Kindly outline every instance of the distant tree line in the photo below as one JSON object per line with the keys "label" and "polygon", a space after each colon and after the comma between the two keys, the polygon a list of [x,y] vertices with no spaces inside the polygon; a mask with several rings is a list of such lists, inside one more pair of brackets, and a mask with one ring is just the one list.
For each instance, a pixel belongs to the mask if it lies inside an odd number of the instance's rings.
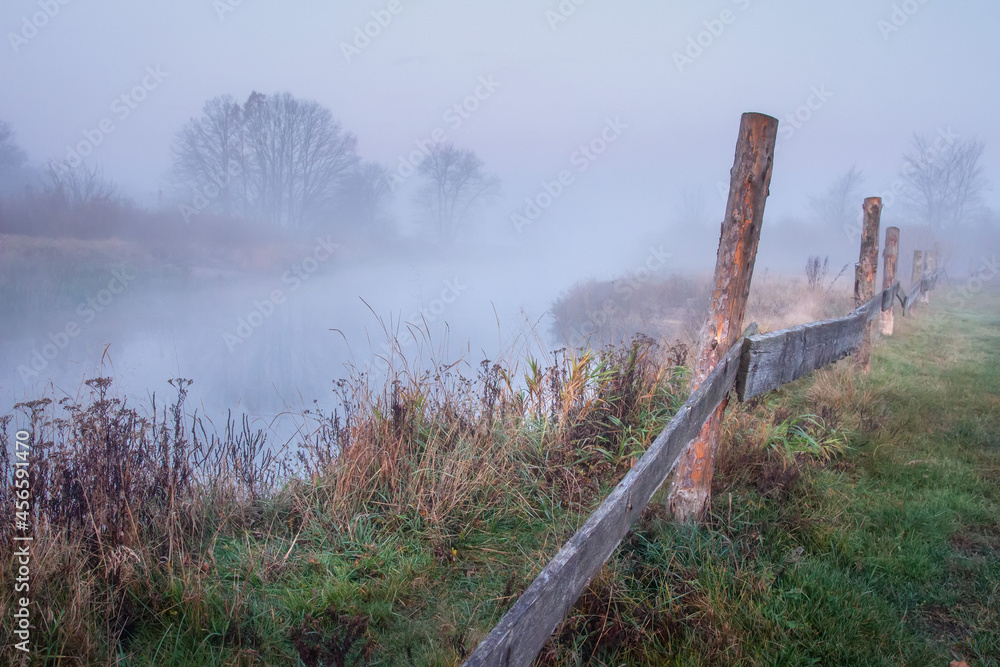
{"label": "distant tree line", "polygon": [[[288,93],[269,95],[253,92],[242,104],[228,94],[206,101],[201,114],[188,120],[176,133],[171,148],[171,173],[181,217],[190,224],[202,213],[229,219],[241,219],[275,228],[306,230],[338,228],[362,233],[388,233],[394,230],[389,208],[394,194],[394,176],[379,162],[363,160],[357,153],[357,136],[345,130],[329,109],[313,101],[298,99]],[[74,236],[97,237],[113,234],[124,216],[138,214],[138,210],[98,168],[85,164],[38,169],[27,165],[27,156],[16,144],[11,126],[0,120],[0,195],[8,205],[0,205],[0,231],[49,235],[67,233]],[[499,180],[486,172],[483,161],[473,152],[443,142],[427,146],[415,172],[420,176],[415,202],[419,220],[428,234],[443,243],[451,243],[466,230],[481,206],[497,193]]]}
{"label": "distant tree line", "polygon": [[[203,212],[294,230],[341,228],[366,233],[391,231],[390,206],[398,176],[377,162],[363,160],[357,153],[357,137],[344,129],[331,111],[314,101],[300,100],[288,93],[268,95],[253,91],[242,104],[228,94],[206,101],[200,115],[187,121],[176,134],[172,146],[172,175],[179,192],[180,212],[187,223]],[[111,234],[136,209],[97,168],[83,164],[76,167],[44,170],[30,164],[10,125],[0,119],[0,232],[50,234],[71,224],[89,228],[69,231],[79,237]],[[903,157],[903,170],[883,195],[887,207],[898,200],[906,217],[936,230],[993,219],[983,204],[983,194],[989,187],[982,161],[984,143],[974,137],[962,139],[948,129],[929,139],[915,134]],[[481,207],[499,193],[499,180],[488,172],[477,153],[442,142],[427,146],[415,171],[420,178],[415,204],[425,230],[440,242],[451,243],[468,229]],[[852,166],[824,192],[810,199],[810,207],[818,220],[850,230],[858,228],[865,175]],[[685,192],[681,217],[695,219],[702,214],[703,199],[700,192]]]}
{"label": "distant tree line", "polygon": [[0,232],[44,236],[74,236],[84,238],[104,238],[117,234],[134,211],[133,204],[121,195],[114,183],[104,177],[100,168],[84,164],[58,169],[46,169],[30,164],[24,151],[15,143],[13,131],[9,124],[0,119]]}
{"label": "distant tree line", "polygon": [[930,138],[915,134],[903,156],[903,166],[899,177],[885,189],[868,192],[864,189],[865,177],[854,165],[836,179],[826,191],[810,198],[810,208],[819,221],[839,226],[855,237],[860,236],[861,202],[866,193],[882,197],[886,208],[898,206],[905,218],[934,230],[941,230],[986,221],[989,214],[983,202],[983,193],[990,188],[982,162],[985,144],[974,136],[963,140],[950,131],[941,130],[936,137]]}
{"label": "distant tree line", "polygon": [[[363,161],[357,154],[357,136],[344,130],[330,111],[315,102],[298,100],[289,94],[265,95],[254,91],[242,105],[228,94],[206,102],[201,116],[189,120],[178,133],[173,144],[173,171],[179,185],[193,194],[190,204],[181,205],[185,217],[206,209],[225,215],[234,215],[290,228],[335,224],[352,224],[364,231],[384,231],[393,187],[388,169],[374,161]],[[430,146],[417,169],[424,179],[417,202],[430,231],[442,241],[454,241],[477,207],[496,191],[497,179],[484,172],[482,160],[473,152],[442,143]]]}

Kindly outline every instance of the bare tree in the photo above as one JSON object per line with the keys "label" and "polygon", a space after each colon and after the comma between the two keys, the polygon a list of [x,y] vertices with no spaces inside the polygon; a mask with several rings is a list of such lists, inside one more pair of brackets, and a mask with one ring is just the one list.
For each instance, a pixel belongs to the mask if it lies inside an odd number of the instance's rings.
{"label": "bare tree", "polygon": [[860,203],[862,198],[861,187],[864,182],[864,175],[856,166],[852,166],[829,187],[822,195],[810,197],[809,206],[820,222],[827,224],[832,224],[847,229],[856,227],[860,230],[861,207]]}
{"label": "bare tree", "polygon": [[343,181],[338,199],[339,209],[344,218],[366,232],[380,231],[386,226],[388,215],[387,208],[392,196],[392,188],[389,178],[389,170],[378,162],[366,161],[359,164]]}
{"label": "bare tree", "polygon": [[440,143],[434,145],[419,166],[418,171],[426,180],[419,194],[419,201],[440,241],[447,243],[454,241],[469,221],[476,208],[496,195],[499,189],[499,178],[484,172],[482,160],[472,151],[459,149],[449,143]]}
{"label": "bare tree", "polygon": [[46,188],[46,194],[63,199],[68,206],[75,207],[101,205],[113,205],[122,203],[123,199],[118,189],[114,182],[105,178],[102,169],[98,167],[89,167],[85,162],[75,167],[50,168],[49,177],[50,183]]}
{"label": "bare tree", "polygon": [[344,132],[330,111],[313,101],[301,101],[286,93],[269,96],[254,91],[241,107],[229,95],[213,99],[206,104],[202,117],[190,120],[177,135],[174,145],[174,172],[180,182],[200,194],[206,205],[225,213],[237,213],[283,226],[298,227],[322,217],[334,200],[342,180],[350,173],[357,161],[355,135]]}
{"label": "bare tree", "polygon": [[903,178],[907,185],[904,197],[921,222],[933,228],[947,228],[967,222],[977,214],[981,204],[982,194],[989,186],[981,161],[985,146],[983,142],[973,137],[965,141],[948,141],[942,136],[933,141],[914,134],[910,149],[904,156]]}

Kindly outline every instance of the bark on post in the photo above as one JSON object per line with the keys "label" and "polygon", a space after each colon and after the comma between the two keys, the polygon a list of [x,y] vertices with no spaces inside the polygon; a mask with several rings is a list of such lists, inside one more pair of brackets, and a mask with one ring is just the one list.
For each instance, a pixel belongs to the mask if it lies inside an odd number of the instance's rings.
{"label": "bark on post", "polygon": [[[692,392],[699,385],[740,336],[760,234],[765,203],[771,178],[778,121],[770,116],[756,113],[744,113],[741,121],[726,211],[722,226],[708,319],[703,329],[691,381]],[[676,521],[701,520],[709,504],[715,456],[727,401],[724,400],[681,455],[674,474],[667,504]]]}
{"label": "bark on post", "polygon": [[[882,201],[880,197],[865,198],[863,207],[864,217],[859,262],[856,268],[855,295],[855,306],[863,305],[873,298],[877,266],[879,229]],[[870,371],[871,342],[872,322],[869,321],[865,328],[862,344],[854,355],[854,361],[866,373]]]}
{"label": "bark on post", "polygon": [[[891,288],[895,282],[897,272],[899,241],[899,227],[890,227],[886,229],[885,248],[883,254],[883,290]],[[881,312],[881,334],[886,335],[892,335],[894,327],[894,306]]]}
{"label": "bark on post", "polygon": [[[920,250],[914,250],[912,271],[911,278],[911,291],[915,285],[922,280],[923,272],[923,252]],[[915,302],[922,302],[922,292],[916,297]]]}

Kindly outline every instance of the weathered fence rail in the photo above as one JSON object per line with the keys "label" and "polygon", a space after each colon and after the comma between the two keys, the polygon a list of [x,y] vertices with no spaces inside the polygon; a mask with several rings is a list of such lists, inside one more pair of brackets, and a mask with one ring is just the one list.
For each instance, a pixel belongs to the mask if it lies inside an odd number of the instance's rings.
{"label": "weathered fence rail", "polygon": [[734,386],[740,366],[741,349],[737,344],[722,358],[708,377],[690,397],[631,470],[541,572],[466,662],[467,666],[528,665],[629,530],[632,524],[671,472],[684,448],[698,433],[705,422]]}
{"label": "weathered fence rail", "polygon": [[751,336],[744,340],[741,367],[737,383],[737,391],[741,402],[778,388],[815,370],[850,355],[862,345],[866,325],[880,312],[891,308],[899,283],[895,283],[847,316],[800,325],[785,330]]}
{"label": "weathered fence rail", "polygon": [[465,663],[466,667],[529,665],[595,575],[617,547],[645,506],[671,473],[686,444],[691,441],[733,388],[741,401],[766,393],[855,352],[861,345],[866,325],[881,311],[891,309],[900,286],[897,282],[845,317],[806,324],[779,331],[742,337],[725,355],[624,478],[547,565]]}
{"label": "weathered fence rail", "polygon": [[902,299],[903,315],[907,316],[910,312],[916,303],[926,303],[925,296],[935,288],[939,274],[938,270],[931,273],[924,273],[920,278],[916,280],[909,293]]}
{"label": "weathered fence rail", "polygon": [[[640,513],[673,471],[693,440],[706,437],[705,424],[720,420],[731,390],[743,401],[773,390],[851,354],[863,369],[869,365],[871,322],[882,312],[883,331],[891,335],[891,312],[898,297],[904,316],[934,288],[941,267],[938,253],[915,253],[911,291],[904,295],[895,277],[899,230],[891,227],[883,291],[874,293],[881,199],[869,198],[864,201],[865,225],[855,287],[857,309],[844,317],[805,324],[760,335],[753,324],[726,350],[724,328],[739,333],[756,250],[756,240],[771,170],[770,163],[777,120],[758,114],[744,114],[732,178],[730,204],[754,201],[726,216],[716,270],[717,286],[713,299],[726,307],[713,308],[708,321],[709,336],[700,352],[714,353],[718,360],[637,463],[546,566],[466,661],[466,667],[529,665],[574,604],[623,539]],[[726,289],[735,282],[737,290]]]}

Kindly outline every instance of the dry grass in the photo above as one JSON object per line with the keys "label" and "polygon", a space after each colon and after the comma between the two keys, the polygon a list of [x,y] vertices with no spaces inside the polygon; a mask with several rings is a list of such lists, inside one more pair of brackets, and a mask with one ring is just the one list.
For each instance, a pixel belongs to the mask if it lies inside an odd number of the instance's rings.
{"label": "dry grass", "polygon": [[708,278],[673,275],[641,282],[627,279],[608,281],[589,280],[579,283],[557,299],[551,309],[554,319],[552,334],[556,339],[572,346],[588,340],[593,344],[617,344],[636,335],[645,335],[656,339],[677,340],[689,346],[696,342],[698,333],[704,319],[710,292]]}
{"label": "dry grass", "polygon": [[[248,661],[258,654],[260,638],[244,619],[253,613],[244,593],[218,598],[218,540],[251,539],[261,547],[247,550],[241,565],[250,581],[269,582],[284,575],[288,558],[306,526],[324,525],[349,537],[364,529],[358,519],[376,516],[383,531],[416,530],[446,562],[448,539],[487,516],[533,516],[538,512],[537,493],[582,507],[600,496],[600,484],[618,479],[656,433],[648,412],[665,410],[680,393],[678,372],[670,364],[678,351],[660,351],[652,341],[639,339],[624,347],[559,353],[546,368],[529,359],[525,376],[500,362],[483,362],[474,374],[463,373],[461,362],[426,370],[395,368],[377,389],[371,376],[360,372],[337,384],[342,406],[331,415],[312,413],[313,427],[295,451],[272,452],[262,431],[229,420],[223,434],[208,433],[201,421],[183,412],[188,380],[172,380],[178,394],[171,407],[151,406],[149,416],[114,396],[109,378],[88,381],[89,396],[79,403],[42,400],[19,405],[32,435],[33,577],[37,583],[31,600],[38,620],[35,641],[41,655],[100,665],[128,648],[146,626],[165,625],[183,608],[185,626],[208,629],[227,619],[223,639]],[[0,612],[7,613],[13,603],[11,525],[0,527]],[[12,505],[13,471],[6,462],[0,500]],[[13,657],[8,625],[0,631],[6,657]],[[2,424],[7,449],[13,441],[10,416]]]}
{"label": "dry grass", "polygon": [[744,323],[757,322],[762,332],[774,331],[805,323],[847,315],[854,308],[853,297],[845,281],[841,280],[827,287],[810,288],[804,279],[792,277],[771,275],[766,271],[754,278],[749,296]]}
{"label": "dry grass", "polygon": [[675,350],[664,356],[652,341],[640,338],[625,347],[557,352],[550,367],[528,358],[522,378],[517,367],[484,360],[473,378],[462,372],[462,364],[441,365],[430,371],[402,368],[375,391],[370,375],[359,373],[337,385],[342,407],[331,417],[324,416],[324,426],[304,442],[299,456],[309,481],[321,490],[336,519],[343,522],[363,511],[392,516],[415,514],[430,525],[440,526],[458,519],[469,521],[502,505],[509,510],[526,504],[523,491],[526,480],[537,478],[541,469],[573,488],[576,474],[591,470],[609,456],[617,466],[627,459],[604,454],[618,446],[661,387],[673,386]]}
{"label": "dry grass", "polygon": [[[585,341],[593,343],[619,343],[636,335],[648,336],[658,340],[675,340],[694,349],[700,339],[700,330],[705,320],[711,291],[711,276],[685,277],[674,275],[638,283],[623,281],[588,281],[577,284],[552,305],[554,321],[552,333],[556,339],[572,345]],[[845,315],[855,307],[846,280],[835,278],[810,288],[805,278],[773,275],[765,270],[758,273],[753,280],[744,319],[744,323],[757,322],[762,331],[773,331],[804,323]]]}
{"label": "dry grass", "polygon": [[[193,429],[201,424],[184,416],[183,405],[189,380],[171,381],[179,393],[174,404],[158,413],[154,402],[149,419],[113,395],[110,378],[88,380],[89,395],[79,404],[67,399],[55,405],[47,398],[15,406],[28,418],[26,429],[31,433],[30,486],[32,535],[31,596],[37,622],[35,645],[42,655],[61,656],[86,664],[100,664],[145,615],[137,601],[147,597],[159,578],[179,576],[185,580],[200,572],[200,549],[206,538],[223,529],[233,515],[245,513],[256,496],[269,492],[276,474],[272,458],[262,451],[263,434],[237,430],[231,421],[223,436],[197,437]],[[0,528],[0,560],[7,564],[0,574],[2,612],[13,605],[13,525],[6,521]],[[0,500],[13,507],[13,472],[5,456]],[[2,419],[4,449],[11,451],[10,414]],[[11,637],[3,637],[5,650],[13,651]]]}

